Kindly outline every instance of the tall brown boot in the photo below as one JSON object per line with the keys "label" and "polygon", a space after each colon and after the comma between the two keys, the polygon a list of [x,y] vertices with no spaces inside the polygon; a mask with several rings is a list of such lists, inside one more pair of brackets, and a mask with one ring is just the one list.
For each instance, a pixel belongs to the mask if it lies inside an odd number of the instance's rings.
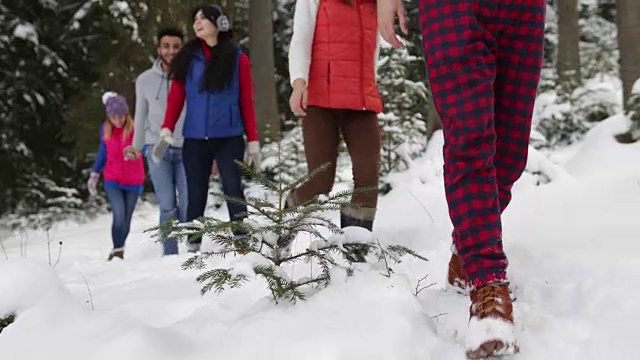
{"label": "tall brown boot", "polygon": [[515,337],[513,309],[508,284],[490,284],[471,291],[471,299],[469,329],[467,336],[466,354],[468,359],[485,359],[495,357],[513,355],[520,351]]}

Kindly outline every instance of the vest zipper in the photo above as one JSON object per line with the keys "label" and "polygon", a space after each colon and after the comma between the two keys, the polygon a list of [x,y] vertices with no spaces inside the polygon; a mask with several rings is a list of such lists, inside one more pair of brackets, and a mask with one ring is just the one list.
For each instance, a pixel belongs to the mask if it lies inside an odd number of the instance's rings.
{"label": "vest zipper", "polygon": [[361,7],[362,1],[358,0],[355,5],[356,5],[357,9],[360,26],[360,55],[359,53],[360,59],[360,88],[361,94],[362,110],[366,110],[365,102],[364,89],[363,79],[364,71],[363,69],[364,65],[363,50],[364,52],[364,30],[362,20]]}

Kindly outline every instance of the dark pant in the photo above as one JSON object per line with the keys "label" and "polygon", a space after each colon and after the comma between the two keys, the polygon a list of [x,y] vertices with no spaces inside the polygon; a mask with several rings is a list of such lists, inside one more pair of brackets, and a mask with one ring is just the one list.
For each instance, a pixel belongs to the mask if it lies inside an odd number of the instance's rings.
{"label": "dark pant", "polygon": [[352,161],[354,186],[355,190],[371,187],[375,190],[357,193],[352,196],[351,203],[358,206],[345,210],[348,219],[364,221],[370,225],[364,226],[370,228],[374,218],[377,205],[378,195],[377,189],[379,173],[381,138],[381,134],[376,113],[371,111],[364,111],[337,109],[332,109],[310,106],[307,110],[307,115],[303,121],[303,135],[305,152],[309,173],[326,163],[330,163],[329,167],[312,178],[294,190],[292,198],[295,205],[314,199],[317,195],[330,193],[334,184],[340,136],[341,134],[346,144]]}
{"label": "dark pant", "polygon": [[[234,161],[243,161],[245,149],[245,144],[243,136],[237,137],[217,138],[205,140],[197,139],[185,139],[183,147],[183,161],[186,174],[188,195],[187,221],[191,221],[204,216],[209,190],[209,181],[213,160],[216,160],[223,188],[224,194],[245,200],[242,183],[242,170]],[[230,220],[242,220],[246,215],[247,207],[232,201],[226,201]],[[191,243],[200,243],[202,239],[193,239]]]}
{"label": "dark pant", "polygon": [[105,189],[108,200],[110,204],[113,217],[112,226],[112,233],[113,249],[120,249],[124,248],[126,240],[129,234],[132,217],[139,195],[138,193],[111,186],[106,186]]}
{"label": "dark pant", "polygon": [[526,165],[533,108],[542,65],[546,0],[420,0],[420,19],[429,78],[436,106],[442,120],[444,136],[444,179],[450,217],[454,226],[454,241],[472,287],[506,281],[507,258],[503,252],[501,214],[510,202],[512,185],[521,175]]}

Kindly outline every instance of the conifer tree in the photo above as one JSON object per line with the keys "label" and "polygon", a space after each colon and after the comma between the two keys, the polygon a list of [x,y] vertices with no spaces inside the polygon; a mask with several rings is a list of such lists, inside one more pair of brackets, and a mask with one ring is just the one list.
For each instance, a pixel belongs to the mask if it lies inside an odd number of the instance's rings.
{"label": "conifer tree", "polygon": [[428,98],[426,85],[423,79],[411,80],[409,76],[411,62],[420,62],[419,57],[411,55],[406,49],[395,49],[386,47],[381,49],[381,54],[378,70],[380,91],[385,103],[384,113],[379,116],[379,121],[383,135],[381,154],[381,172],[382,176],[394,171],[401,171],[407,169],[411,159],[420,155],[426,147],[426,121],[421,112],[427,108]]}
{"label": "conifer tree", "polygon": [[[248,207],[248,217],[243,221],[227,221],[204,217],[187,224],[170,223],[154,228],[157,237],[164,233],[169,237],[189,237],[204,236],[212,238],[216,245],[215,250],[191,257],[183,265],[184,269],[204,269],[196,280],[203,285],[200,293],[204,294],[212,290],[219,293],[229,288],[239,287],[258,276],[265,280],[275,302],[304,300],[310,291],[321,289],[329,284],[333,269],[340,268],[351,274],[355,265],[349,261],[350,248],[363,246],[369,249],[368,260],[385,267],[385,272],[390,275],[392,271],[388,261],[400,262],[403,255],[410,255],[427,260],[412,250],[398,245],[384,245],[367,230],[362,228],[353,228],[340,229],[326,214],[349,205],[349,199],[355,191],[344,191],[315,199],[299,206],[285,207],[286,196],[293,189],[327,168],[328,163],[309,174],[289,183],[282,182],[282,177],[276,181],[272,180],[239,162],[248,176],[265,188],[265,197],[249,197],[245,200],[221,194],[213,194]],[[302,260],[316,266],[321,271],[302,278],[292,279],[284,270],[284,266]],[[305,250],[298,252],[290,250],[292,239],[304,232],[314,239]],[[206,260],[213,257],[222,258],[226,261],[217,261],[212,269],[208,269]],[[288,166],[283,162],[279,162],[278,167]],[[376,189],[363,189],[357,191],[371,191]],[[246,235],[238,236],[233,233]]]}

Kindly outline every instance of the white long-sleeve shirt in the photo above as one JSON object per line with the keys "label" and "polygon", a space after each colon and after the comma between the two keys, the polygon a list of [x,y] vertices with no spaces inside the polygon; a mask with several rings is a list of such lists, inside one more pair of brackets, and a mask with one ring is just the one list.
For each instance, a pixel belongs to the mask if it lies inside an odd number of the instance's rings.
{"label": "white long-sleeve shirt", "polygon": [[[291,85],[297,79],[302,79],[307,83],[312,55],[313,42],[320,0],[297,0],[296,3],[293,21],[293,31],[289,51],[289,68]],[[374,62],[376,71],[380,45],[380,36],[378,32],[377,39],[377,46],[374,58]]]}

